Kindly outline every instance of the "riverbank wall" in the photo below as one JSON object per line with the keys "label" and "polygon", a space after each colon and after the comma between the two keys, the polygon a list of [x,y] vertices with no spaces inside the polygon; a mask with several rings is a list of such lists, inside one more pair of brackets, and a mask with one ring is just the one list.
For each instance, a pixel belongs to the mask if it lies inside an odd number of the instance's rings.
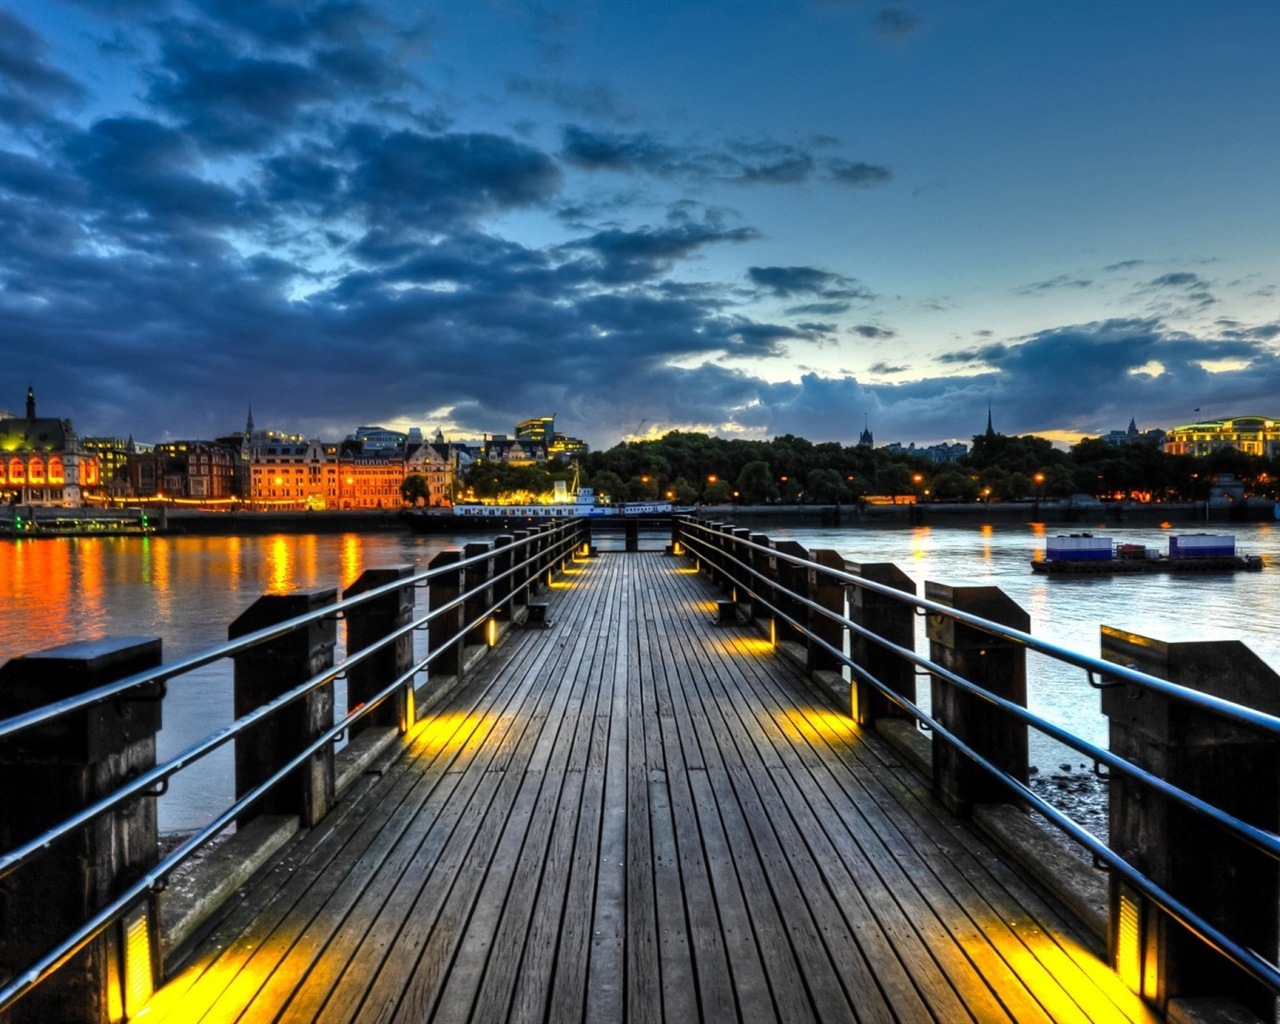
{"label": "riverbank wall", "polygon": [[[1205,506],[1205,502],[1148,504],[1120,503],[1092,506],[1070,506],[1058,502],[825,505],[810,504],[714,505],[700,507],[698,517],[747,526],[861,527],[960,526],[1041,522],[1051,527],[1070,526],[1082,529],[1115,525],[1158,526],[1164,523],[1183,528],[1199,524],[1274,521],[1273,502],[1254,501],[1232,506]],[[166,533],[202,535],[257,535],[269,533],[357,533],[402,532],[409,528],[400,512],[392,510],[360,511],[223,511],[167,510]]]}

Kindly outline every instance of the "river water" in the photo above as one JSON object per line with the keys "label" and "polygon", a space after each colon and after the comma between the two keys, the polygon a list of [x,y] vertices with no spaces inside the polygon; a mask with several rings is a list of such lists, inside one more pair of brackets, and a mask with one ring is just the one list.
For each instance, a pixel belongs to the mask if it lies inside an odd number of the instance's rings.
{"label": "river water", "polygon": [[[298,587],[346,587],[366,568],[410,564],[424,570],[436,553],[482,537],[433,537],[404,534],[345,534],[316,536],[97,538],[26,540],[0,544],[0,661],[74,640],[119,636],[161,636],[167,661],[225,641],[229,624],[262,593]],[[1030,614],[1033,634],[1096,656],[1101,623],[1171,641],[1197,639],[1242,640],[1271,665],[1280,665],[1280,600],[1274,576],[1280,569],[1280,527],[1267,523],[1213,528],[1213,532],[1235,532],[1240,552],[1265,555],[1269,567],[1262,572],[1215,576],[1147,575],[1064,579],[1031,574],[1028,561],[1043,542],[1044,528],[1036,525],[799,528],[751,523],[753,529],[812,548],[831,548],[856,561],[894,561],[922,588],[926,579],[954,585],[998,585]],[[230,664],[216,664],[172,681],[159,743],[161,758],[172,755],[231,720]],[[1028,660],[1029,707],[1092,741],[1105,745],[1106,726],[1098,711],[1098,695],[1081,672],[1033,655]],[[230,801],[232,772],[229,749],[179,777],[159,805],[162,831],[196,828]],[[1164,548],[1168,530],[1111,526],[1104,531],[1118,540]],[[1048,770],[1080,758],[1033,737],[1032,762]],[[605,551],[621,542],[601,538]]]}

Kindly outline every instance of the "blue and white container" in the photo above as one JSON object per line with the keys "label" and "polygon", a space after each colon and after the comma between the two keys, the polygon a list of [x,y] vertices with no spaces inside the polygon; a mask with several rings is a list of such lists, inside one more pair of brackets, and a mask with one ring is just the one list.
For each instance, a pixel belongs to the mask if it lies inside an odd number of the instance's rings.
{"label": "blue and white container", "polygon": [[1233,535],[1192,534],[1183,536],[1170,536],[1169,541],[1169,558],[1233,557],[1235,553],[1235,539]]}
{"label": "blue and white container", "polygon": [[1074,535],[1046,538],[1045,558],[1049,561],[1110,561],[1113,556],[1113,545],[1108,537],[1095,537],[1089,534]]}

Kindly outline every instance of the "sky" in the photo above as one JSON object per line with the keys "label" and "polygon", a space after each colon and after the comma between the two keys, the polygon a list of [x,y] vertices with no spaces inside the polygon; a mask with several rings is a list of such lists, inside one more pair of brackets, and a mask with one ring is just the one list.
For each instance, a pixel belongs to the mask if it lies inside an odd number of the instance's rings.
{"label": "sky", "polygon": [[557,428],[598,448],[679,428],[754,440],[788,434],[849,444],[869,425],[877,444],[967,440],[987,426],[1069,442],[1136,422],[1143,429],[1251,413],[1280,417],[1280,81],[1275,62],[1280,3],[960,0],[648,0],[248,3],[237,0],[0,0],[0,408],[21,412],[30,385],[41,415],[72,419],[79,434],[154,441],[215,437],[254,425],[334,440],[372,424],[462,438],[508,432],[524,418],[555,414]]}

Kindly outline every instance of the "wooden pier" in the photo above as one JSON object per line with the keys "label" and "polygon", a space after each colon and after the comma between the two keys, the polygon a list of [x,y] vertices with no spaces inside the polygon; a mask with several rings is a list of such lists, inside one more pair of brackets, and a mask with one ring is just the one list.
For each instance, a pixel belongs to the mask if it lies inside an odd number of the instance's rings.
{"label": "wooden pier", "polygon": [[744,627],[715,625],[717,592],[683,560],[640,552],[573,561],[547,595],[549,628],[514,630],[445,702],[426,708],[411,734],[218,914],[139,1019],[150,1021],[498,1022],[649,1021],[1145,1021],[1151,1013],[1104,964],[1101,943],[1012,868],[966,824],[949,815],[881,737],[861,730],[768,642]]}

